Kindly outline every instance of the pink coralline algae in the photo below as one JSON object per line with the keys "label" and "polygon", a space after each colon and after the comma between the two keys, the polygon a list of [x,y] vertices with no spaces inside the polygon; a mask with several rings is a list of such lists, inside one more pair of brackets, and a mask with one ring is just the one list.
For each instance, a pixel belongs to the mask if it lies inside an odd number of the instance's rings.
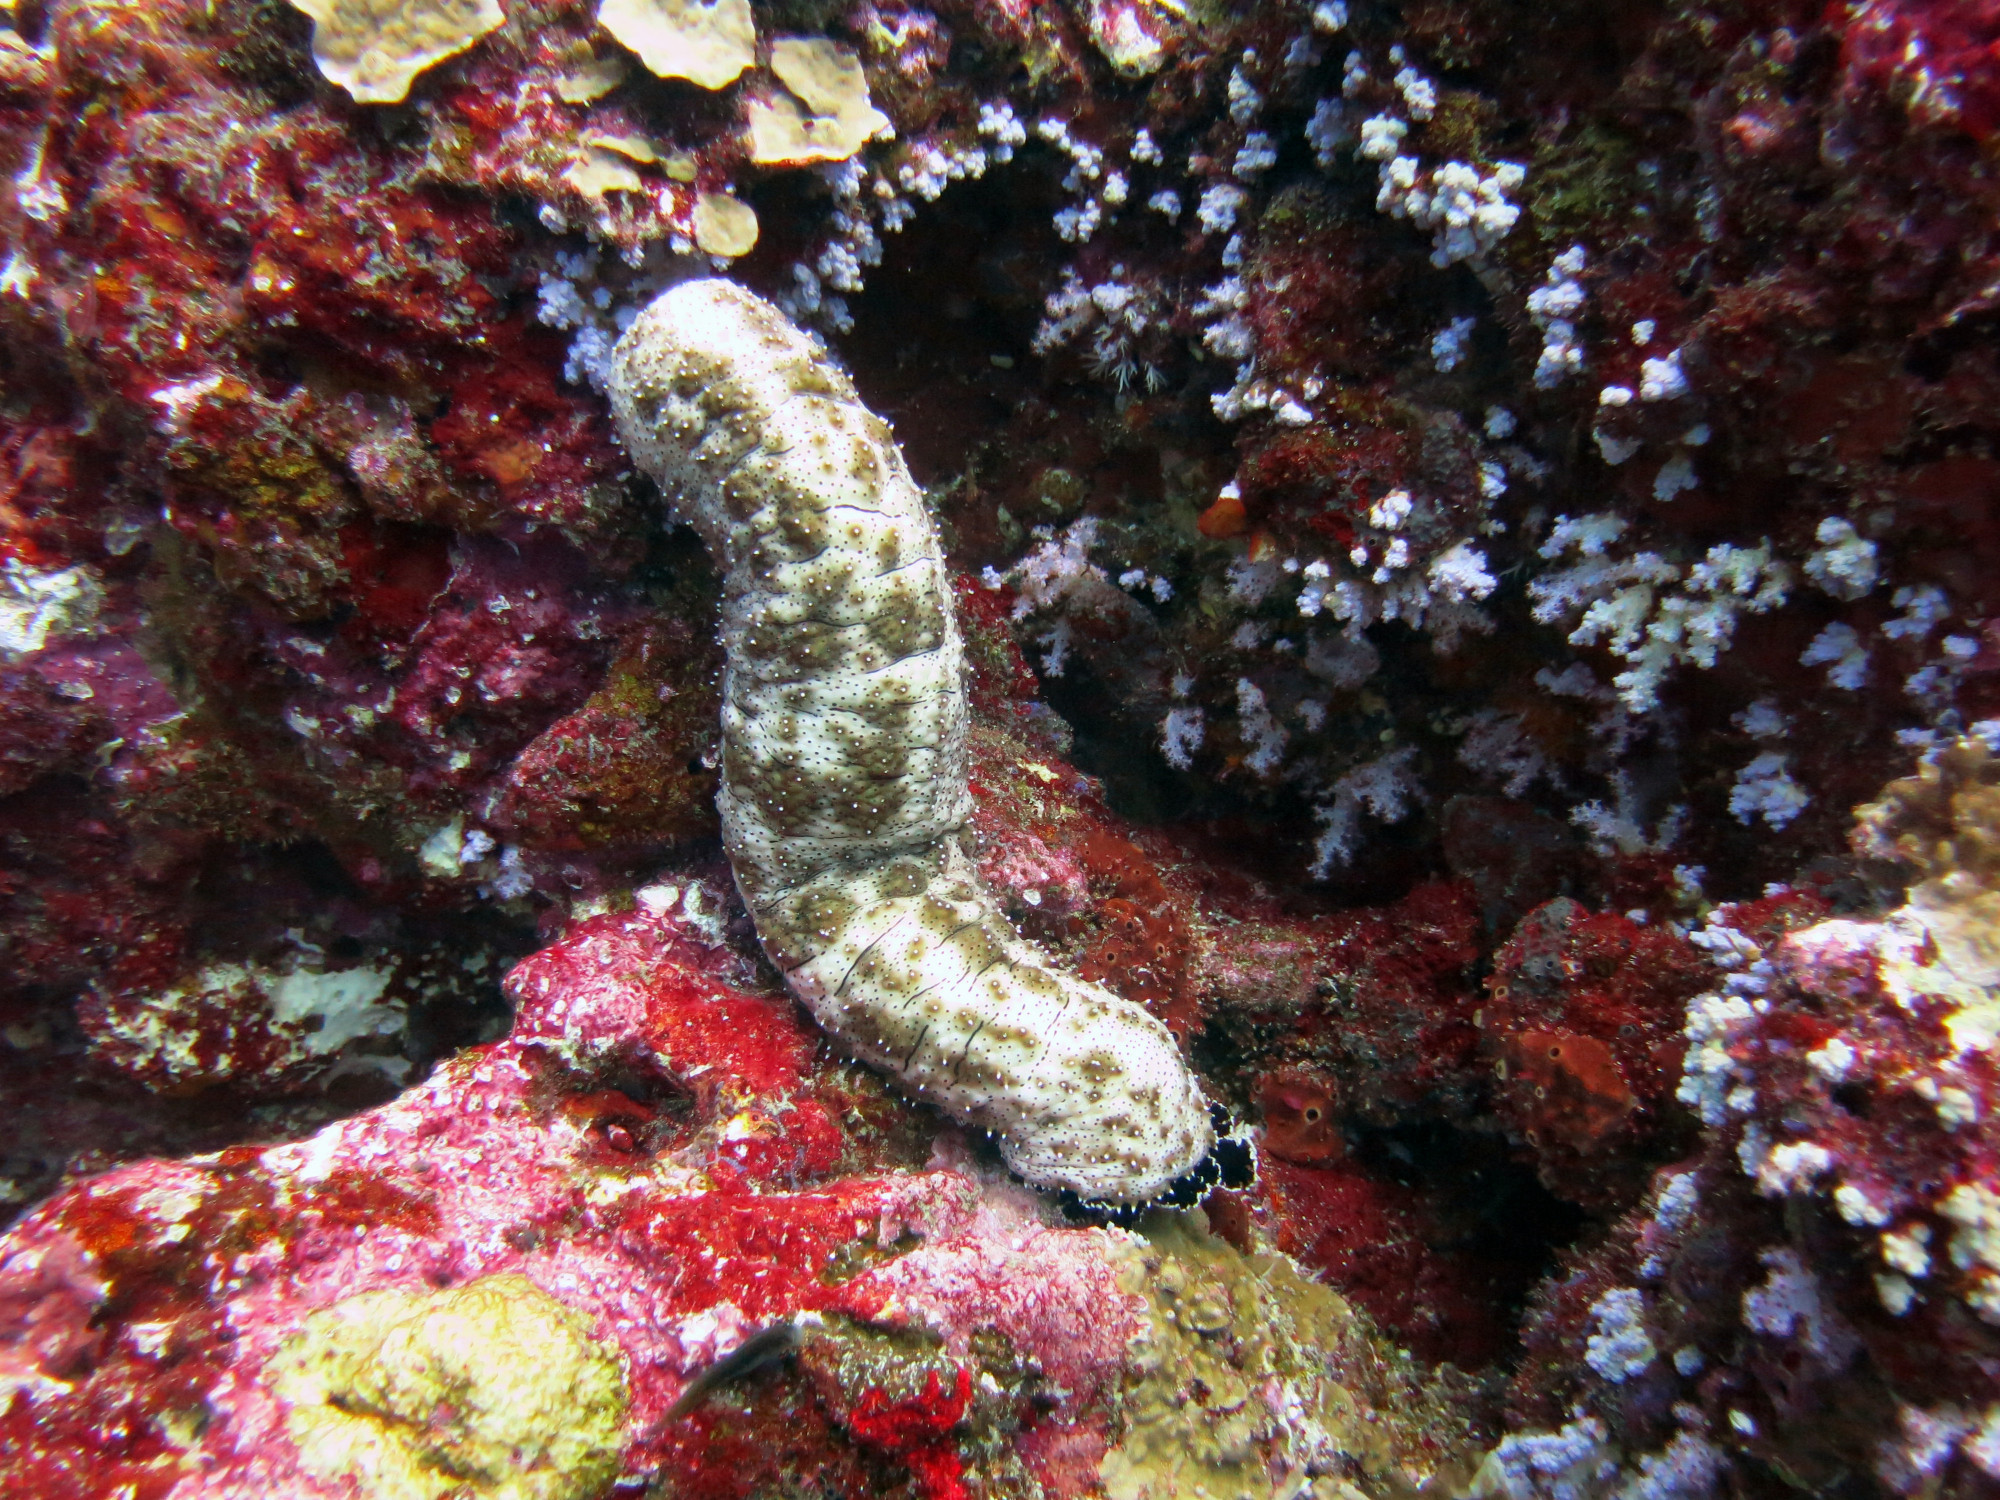
{"label": "pink coralline algae", "polygon": [[1672,1154],[1681,1122],[1671,1098],[1683,1070],[1685,1005],[1713,976],[1705,955],[1680,935],[1612,913],[1588,914],[1566,899],[1528,913],[1496,955],[1482,1014],[1482,1044],[1495,1072],[1495,1111],[1553,1193],[1582,1202],[1604,1193],[1631,1194],[1644,1179],[1647,1158]]}
{"label": "pink coralline algae", "polygon": [[[314,19],[283,0],[20,0],[0,14],[0,1490],[40,1497],[838,1496],[1562,1500],[2000,1495],[2000,526],[2000,11],[1980,0],[1513,5],[1493,0],[1275,0],[1197,12],[1155,0],[645,6],[662,27],[730,27],[739,73],[718,87],[653,74],[585,2],[324,6],[332,31],[459,37],[392,102],[361,102],[314,61]],[[1162,1021],[1252,1162],[1198,1205],[1107,1218],[1011,1182],[996,1154],[839,1054],[764,966],[718,839],[719,587],[715,565],[617,443],[603,392],[613,342],[664,287],[722,273],[813,330],[892,429],[938,523],[969,675],[972,860],[1023,937]],[[805,166],[757,149],[751,125],[782,109],[875,132]]]}
{"label": "pink coralline algae", "polygon": [[[1700,1150],[1655,1174],[1643,1205],[1538,1294],[1527,1325],[1529,1349],[1567,1375],[1551,1387],[1517,1376],[1518,1411],[1534,1426],[1592,1412],[1596,1461],[1671,1451],[1672,1444],[1721,1434],[1736,1463],[1756,1465],[1779,1453],[1804,1484],[1819,1489],[1845,1468],[1864,1471],[1888,1493],[1984,1493],[1998,1470],[1988,1437],[1996,1393],[1985,1358],[1992,1322],[1991,1061],[1983,1049],[1991,1012],[1959,988],[1962,956],[1939,950],[1912,908],[1878,921],[1834,919],[1757,933],[1756,915],[1720,909],[1707,933],[1726,980],[1688,1005],[1689,1062],[1679,1093],[1710,1129]],[[1895,1416],[1881,1425],[1822,1426],[1824,1402],[1882,1400]],[[1517,1443],[1490,1471],[1523,1459],[1524,1439]]]}
{"label": "pink coralline algae", "polygon": [[[943,1319],[964,1295],[949,1274],[935,1286],[907,1267],[896,1289],[875,1286],[868,1264],[908,1233],[945,1258],[977,1227],[979,1192],[959,1173],[869,1175],[889,1155],[865,1128],[845,1130],[806,1085],[817,1047],[787,1003],[707,977],[714,964],[698,938],[645,916],[589,922],[513,977],[522,1021],[509,1041],[467,1054],[394,1104],[336,1125],[302,1143],[117,1172],[25,1219],[9,1242],[8,1272],[16,1298],[57,1280],[92,1330],[50,1328],[59,1306],[38,1296],[39,1318],[12,1346],[18,1423],[75,1435],[81,1489],[202,1473],[208,1487],[280,1483],[312,1494],[310,1477],[270,1467],[284,1447],[282,1417],[262,1391],[261,1370],[301,1313],[362,1290],[446,1288],[505,1273],[525,1274],[614,1340],[628,1366],[636,1463],[658,1464],[680,1439],[661,1418],[695,1374],[774,1318],[837,1311],[874,1317],[893,1294]],[[181,1381],[202,1364],[213,1419],[193,1451],[143,1434],[121,1449],[107,1444],[102,1414],[139,1401],[169,1367]],[[104,1311],[128,1302],[175,1329],[168,1352],[103,1327]],[[1035,1278],[1046,1302],[1094,1300],[1072,1280],[1090,1267],[1044,1259]],[[1069,1345],[1058,1362],[1075,1379],[1124,1334],[1111,1317],[1095,1356]],[[1007,1304],[989,1315],[1016,1338],[1029,1334],[1027,1310]],[[837,1254],[852,1263],[837,1286],[825,1274]],[[655,1178],[668,1152],[681,1164]]]}
{"label": "pink coralline algae", "polygon": [[1990,4],[1946,3],[1942,4],[1857,4],[1834,8],[1842,26],[1843,61],[1856,85],[1882,90],[1923,121],[1959,130],[1982,143],[2000,129],[2000,11]]}

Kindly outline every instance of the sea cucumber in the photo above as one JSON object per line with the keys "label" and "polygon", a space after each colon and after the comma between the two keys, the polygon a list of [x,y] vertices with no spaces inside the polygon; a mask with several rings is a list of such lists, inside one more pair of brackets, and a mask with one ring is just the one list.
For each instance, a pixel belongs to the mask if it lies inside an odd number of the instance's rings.
{"label": "sea cucumber", "polygon": [[1205,1095],[1165,1027],[1139,1007],[1059,969],[1015,932],[978,879],[967,851],[968,786],[963,651],[938,535],[890,431],[817,344],[761,298],[723,279],[682,282],[650,303],[615,346],[610,385],[612,409],[629,452],[706,540],[725,571],[722,823],[725,847],[766,951],[822,1025],[907,1090],[995,1137],[1005,1161],[1027,1181],[1096,1202],[1131,1206],[1158,1197],[1206,1159],[1215,1140]]}

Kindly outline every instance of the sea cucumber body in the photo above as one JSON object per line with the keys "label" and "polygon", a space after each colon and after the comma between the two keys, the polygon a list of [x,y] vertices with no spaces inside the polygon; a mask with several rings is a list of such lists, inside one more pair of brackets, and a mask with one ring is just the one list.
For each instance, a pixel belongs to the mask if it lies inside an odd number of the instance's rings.
{"label": "sea cucumber body", "polygon": [[936,530],[890,432],[813,342],[766,302],[725,280],[685,282],[656,298],[618,342],[612,363],[611,407],[629,451],[710,544],[725,573],[722,822],[726,849],[766,950],[823,1026],[910,1091],[995,1136],[1007,1161],[1029,1181],[1107,1202],[1144,1203],[1200,1163],[1213,1144],[1206,1100],[1166,1029],[1139,1007],[1057,968],[1013,931],[977,878],[962,842],[969,809],[963,652]]}

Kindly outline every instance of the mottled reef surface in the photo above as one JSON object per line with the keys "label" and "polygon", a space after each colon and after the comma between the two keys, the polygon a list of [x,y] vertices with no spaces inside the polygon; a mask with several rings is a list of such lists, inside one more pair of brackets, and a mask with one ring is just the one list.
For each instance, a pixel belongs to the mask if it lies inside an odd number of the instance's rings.
{"label": "mottled reef surface", "polygon": [[[1285,0],[603,0],[0,0],[0,1492],[87,1500],[996,1497],[1563,1500],[2000,1495],[2000,5],[1991,0]],[[602,389],[612,340],[663,286],[720,270],[816,330],[899,440],[943,533],[972,676],[973,857],[1010,920],[1058,962],[1153,1012],[1258,1146],[1255,1182],[1108,1223],[1011,1181],[991,1143],[908,1101],[815,1029],[761,955],[719,847],[717,575],[616,443]]]}

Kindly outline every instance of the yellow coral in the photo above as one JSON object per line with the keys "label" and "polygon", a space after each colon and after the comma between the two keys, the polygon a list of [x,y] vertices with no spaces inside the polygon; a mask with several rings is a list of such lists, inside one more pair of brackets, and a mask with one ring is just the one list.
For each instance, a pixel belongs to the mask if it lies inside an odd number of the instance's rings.
{"label": "yellow coral", "polygon": [[616,56],[590,56],[556,79],[555,88],[557,94],[565,103],[582,104],[592,102],[616,89],[626,78],[626,64]]}
{"label": "yellow coral", "polygon": [[748,0],[603,0],[597,19],[614,38],[639,56],[644,65],[657,76],[687,79],[706,89],[720,89],[735,79],[755,61],[755,28]]}
{"label": "yellow coral", "polygon": [[614,154],[598,150],[590,150],[565,170],[562,179],[585,197],[601,199],[611,192],[617,191],[637,193],[643,190],[644,183],[637,172]]}
{"label": "yellow coral", "polygon": [[584,153],[564,172],[564,180],[584,196],[601,199],[613,191],[638,193],[644,189],[644,182],[631,163],[658,166],[664,160],[650,142],[639,136],[593,133],[583,138]]}
{"label": "yellow coral", "polygon": [[404,100],[415,77],[430,66],[465,50],[506,21],[499,0],[290,0],[293,5],[314,21],[313,56],[322,74],[361,103],[394,103]]}
{"label": "yellow coral", "polygon": [[326,1481],[353,1480],[373,1500],[579,1500],[600,1493],[616,1476],[628,1398],[619,1359],[589,1336],[582,1319],[520,1275],[503,1273],[440,1292],[380,1291],[361,1293],[311,1315],[266,1366],[271,1388],[288,1405],[287,1426],[305,1468]]}
{"label": "yellow coral", "polygon": [[1942,901],[1951,890],[1966,896],[1976,890],[2000,890],[2000,762],[1981,737],[1967,736],[1927,753],[1914,776],[1891,781],[1878,800],[1857,810],[1856,847],[1863,853],[1913,864],[1924,884]]}
{"label": "yellow coral", "polygon": [[1906,905],[1883,920],[1897,940],[1885,945],[1880,978],[1886,990],[1903,1002],[1919,994],[1943,1003],[1939,1013],[1956,1049],[1983,1050],[2000,1041],[2000,760],[1979,736],[1967,736],[1926,753],[1915,775],[1890,782],[1878,800],[1857,809],[1853,845],[1864,856],[1894,860],[1911,867],[1917,878],[1909,889]]}
{"label": "yellow coral", "polygon": [[782,37],[773,42],[771,68],[789,92],[749,101],[751,159],[761,164],[796,164],[853,157],[870,138],[891,125],[887,117],[871,105],[864,71],[854,50],[824,38]]}
{"label": "yellow coral", "polygon": [[652,142],[640,135],[593,132],[585,137],[585,145],[622,156],[631,161],[648,165],[657,165],[664,159]]}
{"label": "yellow coral", "polygon": [[756,245],[759,229],[756,213],[747,205],[727,194],[702,192],[697,197],[693,213],[693,225],[697,245],[706,253],[729,257],[738,257],[748,253]]}

